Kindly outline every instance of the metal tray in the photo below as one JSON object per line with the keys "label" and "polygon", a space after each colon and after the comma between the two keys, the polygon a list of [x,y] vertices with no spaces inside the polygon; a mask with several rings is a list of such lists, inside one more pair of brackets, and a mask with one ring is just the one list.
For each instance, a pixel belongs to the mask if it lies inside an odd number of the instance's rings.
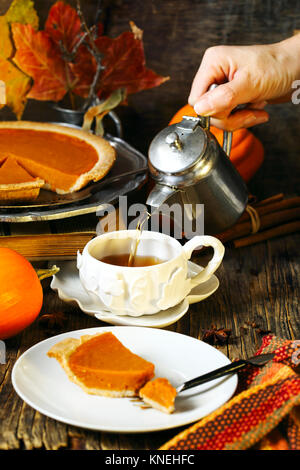
{"label": "metal tray", "polygon": [[43,221],[61,219],[86,214],[95,213],[101,210],[105,210],[108,204],[115,203],[119,196],[123,196],[140,187],[147,178],[147,158],[141,153],[120,138],[106,134],[106,138],[116,150],[117,154],[117,158],[115,163],[109,174],[99,182],[90,184],[80,191],[66,195],[58,195],[49,191],[41,190],[39,198],[37,200],[20,205],[0,205],[0,222],[22,222]]}

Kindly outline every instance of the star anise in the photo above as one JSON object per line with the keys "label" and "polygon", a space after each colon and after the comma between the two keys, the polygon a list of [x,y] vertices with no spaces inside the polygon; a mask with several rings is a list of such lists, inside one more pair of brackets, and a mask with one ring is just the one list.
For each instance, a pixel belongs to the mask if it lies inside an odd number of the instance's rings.
{"label": "star anise", "polygon": [[265,329],[261,327],[255,322],[247,321],[249,322],[245,322],[256,331],[256,333],[262,336],[266,335],[267,334],[271,333],[271,330]]}
{"label": "star anise", "polygon": [[256,331],[257,333],[262,336],[266,335],[271,333],[271,330],[268,330],[258,327],[257,326]]}
{"label": "star anise", "polygon": [[46,326],[46,327],[51,329],[53,328],[62,327],[66,319],[65,315],[61,312],[56,312],[54,313],[48,314],[44,314],[40,317],[39,322]]}
{"label": "star anise", "polygon": [[228,340],[231,333],[231,329],[223,328],[221,328],[217,329],[216,326],[212,325],[210,329],[206,330],[204,330],[204,333],[202,339],[203,341],[208,343],[212,345],[216,345],[218,344],[222,345],[226,343]]}

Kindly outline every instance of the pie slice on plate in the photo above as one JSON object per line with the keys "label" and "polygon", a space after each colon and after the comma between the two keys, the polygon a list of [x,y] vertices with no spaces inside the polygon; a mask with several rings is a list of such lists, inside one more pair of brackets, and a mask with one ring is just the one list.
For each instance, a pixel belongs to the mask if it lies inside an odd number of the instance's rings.
{"label": "pie slice on plate", "polygon": [[106,332],[93,335],[86,335],[82,336],[78,339],[74,338],[67,338],[56,344],[48,351],[48,356],[56,359],[64,369],[70,379],[82,388],[87,393],[112,397],[135,396],[143,385],[154,376],[154,364],[133,353],[127,348],[110,332]]}

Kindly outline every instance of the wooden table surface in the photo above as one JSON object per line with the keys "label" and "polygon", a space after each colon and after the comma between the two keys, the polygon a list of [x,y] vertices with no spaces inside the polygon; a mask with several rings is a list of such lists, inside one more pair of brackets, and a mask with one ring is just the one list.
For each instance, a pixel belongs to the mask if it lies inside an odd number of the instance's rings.
{"label": "wooden table surface", "polygon": [[[180,2],[180,11],[175,8],[175,2],[168,0],[163,2],[155,1],[144,1],[111,2],[110,21],[110,30],[116,34],[128,28],[128,20],[132,19],[145,30],[145,45],[151,66],[163,75],[171,74],[171,81],[162,88],[137,96],[129,107],[124,112],[126,139],[144,152],[156,132],[166,125],[173,112],[185,103],[192,77],[200,61],[201,54],[209,45],[221,43],[236,43],[271,42],[286,37],[299,26],[300,14],[296,1],[288,2],[278,2],[275,7],[255,1],[196,1],[188,0]],[[167,329],[201,339],[205,330],[214,325],[218,328],[226,327],[232,331],[227,344],[215,346],[231,359],[251,357],[261,343],[262,334],[267,331],[285,338],[300,339],[299,290],[299,234],[293,234],[239,249],[227,248],[224,260],[217,273],[220,283],[219,289],[209,298],[198,304],[192,305],[185,316]],[[86,315],[79,308],[62,302],[46,280],[44,284],[44,304],[39,318],[22,333],[6,341],[7,355],[5,364],[0,364],[0,449],[156,449],[179,432],[181,428],[168,431],[133,435],[107,433],[90,431],[60,423],[37,412],[21,400],[14,391],[11,381],[11,370],[17,358],[31,346],[44,339],[57,334],[87,327],[104,326],[101,322]],[[263,141],[266,152],[265,162],[250,184],[250,192],[262,198],[281,192],[288,196],[296,195],[299,188],[300,141],[299,136],[299,106],[289,104],[272,107],[270,122],[253,130]],[[41,320],[43,314],[63,313],[62,324],[47,325]],[[159,47],[159,31],[163,31],[166,38],[166,48]],[[205,34],[196,34],[196,23],[201,19]],[[29,110],[25,117],[34,119],[35,114]],[[193,260],[201,264],[201,258]],[[38,109],[39,116],[45,119]]]}

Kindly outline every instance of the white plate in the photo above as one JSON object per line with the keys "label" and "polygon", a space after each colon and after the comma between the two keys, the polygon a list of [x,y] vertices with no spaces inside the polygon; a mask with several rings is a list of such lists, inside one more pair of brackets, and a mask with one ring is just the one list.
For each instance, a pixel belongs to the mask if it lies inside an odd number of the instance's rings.
{"label": "white plate", "polygon": [[[53,278],[51,284],[51,288],[57,291],[60,298],[65,301],[75,301],[82,311],[97,318],[102,321],[115,325],[136,326],[162,328],[172,324],[179,320],[188,310],[190,304],[202,301],[214,293],[219,286],[219,282],[215,274],[206,282],[201,284],[193,289],[187,297],[179,304],[171,308],[152,315],[144,315],[139,317],[121,316],[114,315],[107,311],[97,298],[85,290],[81,283],[75,261],[67,261],[61,262],[56,263],[60,270]],[[189,275],[194,275],[201,271],[203,268],[189,261]]]}
{"label": "white plate", "polygon": [[92,334],[111,330],[119,340],[134,353],[154,363],[156,377],[166,377],[175,386],[189,379],[230,363],[229,359],[215,348],[195,338],[165,330],[125,326],[121,327],[107,327],[86,329],[69,332],[44,340],[27,350],[16,362],[12,372],[12,382],[16,391],[23,400],[32,407],[43,414],[62,422],[84,428],[109,432],[138,433],[168,429],[188,424],[196,421],[218,408],[231,397],[237,387],[237,376],[228,376],[183,392],[175,399],[176,410],[170,416],[155,409],[142,409],[127,398],[110,398],[86,394],[80,387],[70,381],[64,371],[56,360],[47,356],[48,350],[56,343],[67,337],[77,338],[84,334]]}

